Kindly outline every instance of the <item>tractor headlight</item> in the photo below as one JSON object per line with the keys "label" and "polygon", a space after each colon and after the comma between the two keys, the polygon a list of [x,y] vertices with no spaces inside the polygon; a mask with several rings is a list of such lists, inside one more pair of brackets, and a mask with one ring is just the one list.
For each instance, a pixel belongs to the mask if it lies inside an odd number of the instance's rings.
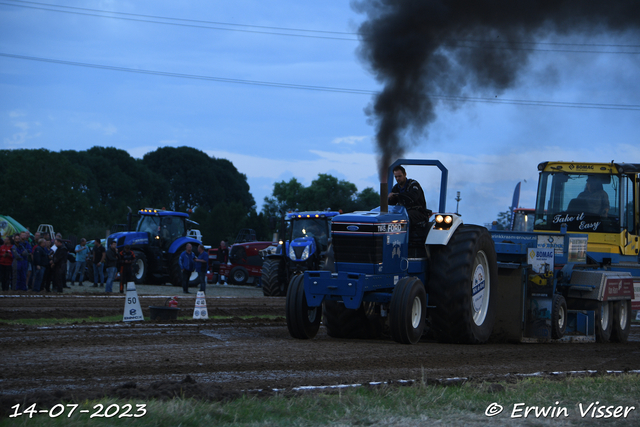
{"label": "tractor headlight", "polygon": [[453,218],[452,215],[447,215],[438,214],[435,218],[436,226],[437,228],[442,229],[447,229],[451,226],[453,222]]}
{"label": "tractor headlight", "polygon": [[292,245],[289,245],[289,255],[290,259],[294,260],[295,262],[296,258],[295,252]]}
{"label": "tractor headlight", "polygon": [[310,246],[306,246],[301,256],[301,260],[304,261],[308,259],[310,250]]}

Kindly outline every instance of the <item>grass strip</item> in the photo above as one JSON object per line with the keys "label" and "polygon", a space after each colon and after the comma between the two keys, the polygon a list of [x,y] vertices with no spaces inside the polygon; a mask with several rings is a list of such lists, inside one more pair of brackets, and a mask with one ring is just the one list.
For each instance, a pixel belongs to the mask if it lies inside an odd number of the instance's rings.
{"label": "grass strip", "polygon": [[[112,411],[129,403],[135,409],[137,404],[145,404],[146,414],[139,418],[90,418],[89,414],[74,413],[69,419],[66,415],[55,418],[38,414],[31,419],[26,416],[0,421],[0,425],[51,426],[114,426],[125,425],[148,426],[199,426],[204,425],[227,426],[413,426],[436,425],[492,426],[531,425],[573,426],[594,425],[623,426],[640,424],[640,377],[637,373],[588,377],[569,377],[560,379],[530,378],[512,382],[478,383],[471,382],[454,386],[442,386],[423,383],[405,387],[387,386],[346,389],[331,393],[307,393],[295,396],[276,395],[267,397],[245,396],[228,402],[206,402],[190,399],[155,400],[146,402],[106,399],[84,403],[77,409],[87,409],[94,413],[98,404],[105,408],[111,405]],[[607,406],[626,408],[626,415],[608,416]],[[484,413],[498,404],[504,410],[490,418]],[[532,408],[526,415],[526,408]]]}

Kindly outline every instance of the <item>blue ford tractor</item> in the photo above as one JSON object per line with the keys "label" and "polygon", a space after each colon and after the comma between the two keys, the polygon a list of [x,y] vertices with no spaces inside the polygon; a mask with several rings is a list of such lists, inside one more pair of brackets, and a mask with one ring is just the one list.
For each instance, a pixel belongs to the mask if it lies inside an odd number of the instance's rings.
{"label": "blue ford tractor", "polygon": [[[381,185],[381,207],[368,212],[354,212],[333,217],[331,231],[335,271],[309,270],[290,279],[286,301],[287,326],[291,337],[308,340],[316,335],[322,321],[329,336],[337,338],[372,338],[388,336],[400,343],[415,344],[425,335],[440,342],[483,343],[491,338],[512,341],[578,339],[625,342],[629,334],[634,284],[640,284],[640,267],[638,263],[639,183],[640,165],[542,163],[534,232],[490,232],[485,227],[464,224],[458,214],[446,213],[445,204],[448,171],[438,160],[400,160],[389,167],[389,183],[396,164],[436,166],[441,170],[439,209],[430,219],[426,236],[413,230],[404,206],[385,206],[387,189]],[[570,201],[578,196],[589,175],[599,175],[611,202],[608,212],[591,213],[583,206]]]}
{"label": "blue ford tractor", "polygon": [[[135,254],[135,283],[140,284],[149,283],[149,281],[165,281],[166,279],[175,286],[182,286],[182,280],[181,272],[178,262],[179,256],[185,249],[187,244],[191,244],[194,252],[197,253],[197,248],[201,241],[189,236],[190,225],[196,223],[188,219],[189,215],[185,213],[146,208],[138,212],[140,217],[135,231],[114,233],[107,238],[107,248],[114,239],[117,243],[117,250],[121,251],[125,245],[130,245],[132,250]],[[193,273],[190,279],[190,287],[197,284],[197,273]]]}
{"label": "blue ford tractor", "polygon": [[287,240],[279,243],[275,249],[265,254],[262,269],[261,281],[264,296],[284,296],[287,292],[287,287],[292,277],[308,270],[333,269],[333,253],[330,232],[331,219],[340,213],[339,212],[329,211],[288,212],[284,218],[287,222]]}

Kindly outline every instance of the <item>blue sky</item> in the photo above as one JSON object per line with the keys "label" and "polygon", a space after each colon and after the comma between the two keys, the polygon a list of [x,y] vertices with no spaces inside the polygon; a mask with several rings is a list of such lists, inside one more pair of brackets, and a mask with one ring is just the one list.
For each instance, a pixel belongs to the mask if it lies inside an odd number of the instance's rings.
{"label": "blue sky", "polygon": [[[357,56],[358,39],[352,35],[365,17],[354,12],[347,1],[305,2],[289,1],[189,1],[43,0],[39,2],[0,1],[0,148],[4,149],[35,148],[84,150],[96,145],[122,148],[136,158],[163,146],[190,146],[233,162],[237,169],[246,175],[259,210],[264,197],[271,194],[273,183],[295,177],[307,186],[322,172],[356,183],[358,190],[378,186],[374,131],[363,110],[381,87]],[[461,191],[460,212],[467,223],[487,224],[510,205],[514,186],[524,179],[520,206],[534,207],[538,163],[549,160],[640,162],[640,88],[638,84],[640,54],[535,52],[526,71],[513,89],[498,95],[504,99],[601,104],[634,105],[633,109],[569,108],[471,102],[451,106],[438,104],[436,121],[404,157],[439,159],[449,170],[448,211],[456,211],[456,191]],[[605,34],[594,38],[566,36],[545,41],[609,45],[590,50],[620,51],[611,44],[636,45],[626,51],[640,52],[637,36],[611,38]],[[409,176],[418,179],[426,190],[429,207],[436,208],[438,183],[434,173],[410,167]],[[219,79],[350,89],[359,93],[234,83]],[[16,56],[106,66],[102,69],[25,59]],[[154,75],[110,69],[114,67],[160,72]],[[82,8],[133,14],[118,15],[71,8]],[[186,24],[182,26],[145,22],[150,20]],[[193,78],[170,77],[168,73],[188,75]],[[147,16],[175,18],[169,21]],[[267,33],[289,33],[296,37]]]}

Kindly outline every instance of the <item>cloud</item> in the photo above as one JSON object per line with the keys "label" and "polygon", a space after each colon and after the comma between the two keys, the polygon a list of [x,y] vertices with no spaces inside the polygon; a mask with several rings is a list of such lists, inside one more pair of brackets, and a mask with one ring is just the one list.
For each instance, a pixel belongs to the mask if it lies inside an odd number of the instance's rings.
{"label": "cloud", "polygon": [[117,129],[114,125],[110,124],[104,125],[100,123],[96,122],[91,122],[86,125],[89,129],[101,132],[105,135],[109,136],[114,134],[117,133]]}
{"label": "cloud", "polygon": [[[30,123],[26,121],[14,121],[12,125],[20,130],[12,134],[11,137],[5,137],[3,141],[5,146],[12,148],[24,145],[28,140],[39,137],[41,134],[41,132],[33,133],[29,133],[32,126],[40,127],[40,122],[34,122]],[[13,111],[8,115],[12,118],[24,117],[27,114],[15,111]]]}
{"label": "cloud", "polygon": [[332,140],[332,143],[337,144],[344,144],[353,145],[359,142],[361,142],[367,138],[367,136],[348,136],[346,137],[339,137]]}

